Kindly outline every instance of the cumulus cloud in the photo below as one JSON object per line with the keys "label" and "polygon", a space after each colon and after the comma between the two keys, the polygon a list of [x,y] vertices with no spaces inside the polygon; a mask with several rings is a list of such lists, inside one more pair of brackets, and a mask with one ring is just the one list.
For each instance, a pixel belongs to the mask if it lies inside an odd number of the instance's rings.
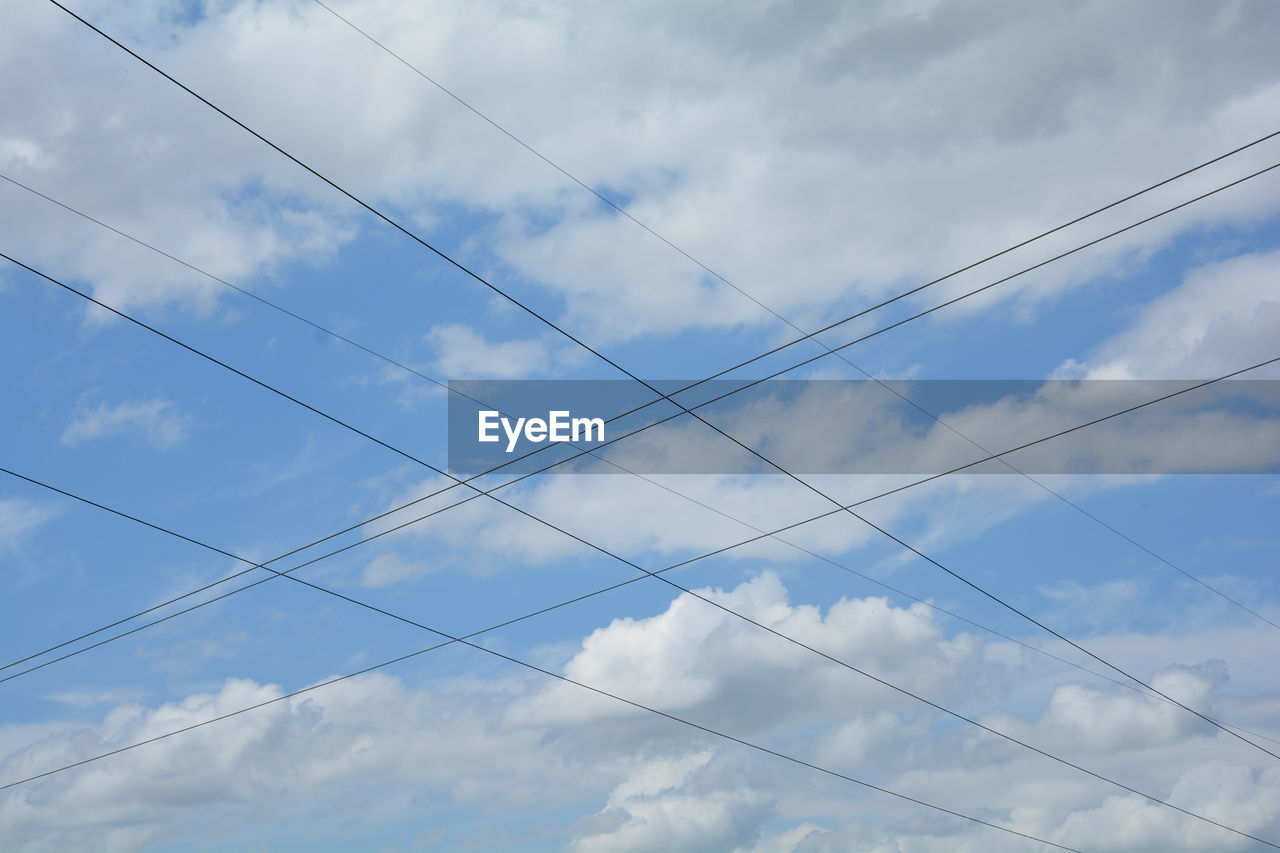
{"label": "cumulus cloud", "polygon": [[134,435],[156,449],[165,450],[180,444],[186,437],[191,420],[188,416],[178,411],[170,401],[158,398],[114,403],[101,402],[91,407],[82,406],[62,434],[62,443],[74,446],[90,440],[125,435]]}
{"label": "cumulus cloud", "polygon": [[[806,323],[944,271],[1270,129],[1280,88],[1269,58],[1276,11],[1263,1],[1214,6],[1181,2],[1154,21],[1143,6],[1097,2],[1052,9],[994,1],[964,11],[936,4],[907,8],[888,3],[808,10],[768,2],[722,14],[621,6],[603,14],[550,1],[518,10],[372,1],[339,5],[339,10],[583,178],[616,194],[635,214],[770,305]],[[81,10],[139,46],[150,57],[345,185],[432,230],[455,210],[482,214],[482,240],[447,248],[520,276],[566,302],[561,320],[596,342],[776,321],[586,195],[312,4],[235,2],[190,18],[144,6],[86,3]],[[237,281],[333,253],[357,234],[352,208],[326,188],[49,8],[36,7],[5,29],[5,65],[55,82],[36,96],[21,86],[6,93],[7,128],[0,166],[38,187]],[[6,187],[7,226],[34,261],[86,281],[116,304],[179,304],[207,312],[218,299],[211,285]],[[1105,273],[1133,268],[1179,233],[1207,223],[1249,223],[1276,210],[1274,191],[1250,186],[991,294],[979,307],[1025,290],[1040,299]],[[1275,151],[1260,150],[1098,222],[1098,231],[1246,170]],[[1031,254],[1095,235],[1091,225]]]}
{"label": "cumulus cloud", "polygon": [[[7,849],[29,853],[86,847],[121,853],[216,836],[272,844],[272,839],[341,838],[350,816],[389,822],[453,807],[494,809],[510,815],[551,808],[581,816],[560,830],[562,846],[579,851],[732,850],[778,853],[848,849],[888,850],[1025,849],[1021,842],[936,816],[553,682],[515,671],[461,681],[436,679],[417,685],[387,672],[351,679],[0,794],[0,834]],[[1079,847],[1126,851],[1246,849],[1220,832],[1004,745],[970,729],[936,725],[936,716],[859,679],[686,595],[650,618],[614,620],[578,641],[563,669],[574,678],[895,789]],[[1031,713],[991,715],[990,721],[1049,748],[1083,750],[1085,763],[1252,833],[1273,837],[1280,827],[1280,773],[1148,699],[1068,682],[1038,697]],[[1043,663],[998,661],[980,640],[941,632],[927,608],[897,608],[878,598],[843,600],[827,608],[794,602],[775,576],[765,575],[731,590],[704,592],[759,619],[921,691],[961,704],[1006,696]],[[282,687],[233,678],[220,686],[151,706],[127,699],[95,719],[0,729],[0,769],[6,782],[281,696]],[[1220,664],[1166,667],[1158,683],[1190,702],[1227,705]],[[465,847],[466,836],[447,835],[448,843]]]}

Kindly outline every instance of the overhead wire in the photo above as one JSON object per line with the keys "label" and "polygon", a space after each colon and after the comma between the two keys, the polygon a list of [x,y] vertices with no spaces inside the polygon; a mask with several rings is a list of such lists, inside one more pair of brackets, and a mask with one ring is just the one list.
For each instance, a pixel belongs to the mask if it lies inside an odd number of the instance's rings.
{"label": "overhead wire", "polygon": [[[1152,692],[1161,693],[1155,688],[1056,631],[1005,600],[925,554],[890,532],[847,508],[815,486],[781,466],[667,395],[546,317],[487,280],[384,213],[363,200],[203,97],[88,21],[55,0],[48,1],[293,162],[493,292],[617,370],[672,403],[722,436],[825,500],[988,598]],[[394,452],[440,473],[444,473],[428,463],[234,368],[104,304],[108,309],[173,342]],[[1280,756],[1228,729],[1219,725],[1220,730],[1276,758]],[[1213,724],[1211,719],[1165,694],[1161,694],[1200,719]],[[495,500],[543,524],[548,522],[490,495]],[[597,547],[578,536],[561,531],[591,547]],[[54,279],[49,280],[76,293],[80,292]],[[850,344],[846,344],[815,357],[832,354]],[[1112,234],[1130,230],[1135,224]],[[1108,237],[1104,237],[1085,245],[1092,245]],[[85,294],[79,294],[92,301],[98,302]],[[32,268],[5,256],[28,269]],[[1251,177],[1277,167],[1273,166]]]}
{"label": "overhead wire", "polygon": [[[658,579],[683,593],[699,599],[723,611],[801,648],[824,658],[855,673],[870,679],[886,687],[925,704],[935,709],[1034,752],[1054,761],[1125,790],[1223,829],[1280,849],[1280,845],[1276,845],[1225,825],[1205,816],[1194,813],[1118,781],[1048,752],[991,727],[890,682],[799,640],[764,623],[756,620],[715,600],[646,569],[634,562],[536,516],[516,506],[491,495],[485,495],[473,486],[480,496],[486,496],[524,515],[585,545],[650,577]],[[200,357],[249,380],[263,388],[292,401],[296,399],[266,383],[251,376],[206,353],[164,333],[128,314],[99,301],[56,279],[1,252],[0,256],[49,281],[100,306],[144,329],[152,332]],[[265,568],[277,575],[359,606],[392,618],[435,633],[442,633],[433,628],[417,621],[301,578],[295,575],[286,574],[237,556],[223,549],[206,545],[202,542],[186,535],[176,534],[184,541],[206,547],[222,555],[232,557],[260,568]],[[362,435],[366,434],[327,413],[298,401],[302,405],[334,422]],[[397,452],[434,470],[444,476],[456,479],[449,474],[402,451]],[[1229,733],[1264,751],[1264,748],[1244,738],[1230,729],[1219,724],[1218,728]],[[140,522],[155,530],[168,532],[166,528],[147,522]],[[116,512],[100,503],[85,501],[100,509]],[[1163,397],[1167,399],[1188,392],[1193,389],[1185,389]],[[130,520],[139,521],[135,516],[118,511],[117,514]],[[1277,358],[1245,370],[1257,368],[1280,360]],[[70,492],[59,489],[60,494],[77,497]],[[1100,422],[1116,415],[1108,415],[1093,422]],[[373,439],[389,449],[396,449],[377,440]],[[1142,404],[1136,407],[1130,407],[1131,411],[1149,404]],[[25,478],[32,482],[36,482],[30,478]]]}
{"label": "overhead wire", "polygon": [[[1268,841],[1172,803],[1105,775],[1063,758],[891,682],[732,608],[709,596],[679,584],[599,546],[592,546],[598,551],[672,587],[684,594],[696,598],[800,648],[925,705],[1050,760],[1185,815],[1237,835],[1280,850],[1280,845]],[[463,642],[460,638],[445,633],[414,619],[294,575],[253,564],[272,572],[277,576],[409,625],[443,636],[452,641]],[[142,520],[138,517],[31,478],[23,479],[113,514],[221,555],[252,564],[248,559],[160,525]],[[549,612],[552,608],[543,608],[539,613]],[[507,658],[517,663],[523,663],[515,658]],[[592,689],[591,685],[575,682]]]}
{"label": "overhead wire", "polygon": [[[903,540],[850,509],[842,508],[839,502],[805,480],[782,467],[620,365],[435,247],[413,232],[334,182],[209,101],[55,0],[48,1],[277,151],[471,277],[630,378],[672,403],[719,434],[812,492],[978,592],[1151,692],[1159,693],[1183,709],[1231,736],[1277,759],[1280,755],[1215,722],[1211,718],[1180,702],[1070,639],[915,548]],[[186,344],[102,302],[7,255],[0,256],[184,348],[393,452],[462,484],[466,484],[429,463]],[[1151,216],[1028,268],[1037,268],[1119,234],[1280,166],[1279,163]],[[888,326],[886,330],[932,312],[1013,277],[1009,276]],[[489,495],[493,499],[542,524],[547,522],[507,502]],[[854,341],[824,352],[800,364],[811,362],[850,346]],[[555,529],[592,547],[590,543],[560,528]]]}
{"label": "overhead wire", "polygon": [[[601,191],[587,183],[396,52],[386,44],[321,0],[312,0],[315,4],[373,45],[608,207],[689,261],[710,276],[735,291],[790,328],[823,348],[828,347],[820,338],[812,336],[790,319],[698,258]],[[1279,630],[1280,624],[1193,573],[1178,565],[1038,479],[1002,458],[1001,463],[1080,514],[1239,609]],[[1269,133],[1040,233],[928,283],[933,285],[1037,241],[1276,137],[1280,135],[1278,130]],[[878,378],[842,354],[838,354],[839,359],[867,378],[978,449],[987,452],[987,448]]]}
{"label": "overhead wire", "polygon": [[[64,642],[1,667],[1,671],[87,637],[136,618],[260,568],[272,573],[264,578],[231,591],[121,633],[101,641],[4,677],[0,677],[0,684],[122,638],[133,635],[144,629],[167,622],[176,617],[226,598],[233,594],[255,587],[278,576],[288,574],[339,554],[361,545],[448,511],[462,504],[486,495],[491,492],[506,488],[522,480],[543,472],[562,463],[555,462],[539,470],[526,473],[515,479],[495,486],[485,492],[475,494],[459,502],[438,508],[424,515],[383,530],[337,549],[306,561],[283,572],[268,567],[269,563],[276,562],[284,557],[273,558],[262,563],[253,563],[246,558],[238,557],[222,550],[218,552],[250,564],[249,568],[226,577],[114,622],[107,626],[81,635],[75,639]],[[799,550],[871,582],[920,602],[934,609],[973,625],[1002,638],[1018,644],[1032,651],[1040,653],[1085,672],[1136,692],[1141,695],[1174,704],[1164,697],[1147,693],[1127,683],[1115,680],[1068,660],[994,630],[891,586],[824,556],[779,538],[776,534],[833,516],[837,511],[833,510],[793,523],[773,531],[763,531],[695,499],[688,498],[697,504],[757,531],[762,534],[677,563],[653,573],[657,575],[728,551],[767,538],[774,538]],[[1089,421],[1019,445],[996,454],[989,454],[982,458],[896,487],[887,491],[861,499],[846,506],[851,507],[863,506],[877,500],[977,466],[989,461],[1047,442],[1065,435],[1138,410],[1244,374],[1280,361],[1280,356],[1210,380],[1200,382]],[[106,511],[164,532],[169,532],[162,528],[51,485],[39,480],[1,466],[0,471],[16,478]],[[1274,738],[1233,725],[1215,719],[1220,724],[1268,741],[1277,742]],[[570,601],[576,601],[618,588],[642,578],[638,578],[610,586]],[[178,535],[183,539],[194,544],[201,544],[187,537]],[[290,554],[308,549],[309,545],[293,550]],[[616,437],[605,443],[622,440]],[[585,449],[582,454],[593,452]],[[611,465],[616,464],[605,459]],[[331,534],[327,539],[338,534]]]}
{"label": "overhead wire", "polygon": [[823,766],[724,732],[585,683],[490,648],[468,641],[483,632],[457,637],[435,629],[426,629],[445,638],[444,642],[401,656],[230,712],[208,719],[35,775],[0,785],[0,792],[107,758],[255,710],[285,701],[321,688],[354,678],[456,643],[499,658],[527,669],[728,741],[891,797],[1006,833],[1072,853],[1084,853],[1079,850],[917,798],[831,769]]}
{"label": "overhead wire", "polygon": [[[368,346],[348,337],[334,331],[320,324],[285,307],[247,289],[232,283],[209,272],[161,249],[147,242],[125,232],[107,223],[84,212],[25,184],[7,175],[0,174],[0,178],[10,183],[59,207],[98,225],[110,231],[181,265],[210,279],[257,301],[313,328],[321,332],[331,336],[365,352],[378,358],[383,361],[443,388],[450,393],[456,394],[465,397],[469,396],[457,390],[451,388],[446,384],[412,367],[375,350]],[[0,671],[10,668],[15,665],[17,665],[71,643],[85,638],[93,634],[115,627],[124,622],[160,608],[194,594],[204,591],[212,586],[235,578],[252,570],[248,569],[242,572],[238,572],[223,579],[167,601],[153,607],[112,623],[103,626],[99,628],[73,638],[57,645],[4,665],[0,666]],[[275,562],[303,550],[348,532],[359,527],[377,520],[406,508],[426,499],[456,487],[460,483],[456,483],[441,490],[437,491],[378,515],[357,524],[350,526],[306,545],[273,558],[266,562]],[[1166,179],[1145,189],[1132,194],[1125,199],[1131,198],[1174,180],[1178,177],[1182,176],[1201,168],[1268,139],[1277,134],[1280,134],[1280,130],[1275,133],[1265,136],[1237,148],[1231,151],[1200,164],[1179,174]],[[534,450],[521,456],[469,478],[467,480],[473,480],[485,475],[492,473],[508,465],[514,464],[540,452],[548,448],[542,447]],[[655,481],[637,474],[622,467],[613,462],[606,460],[609,464],[619,468],[624,471],[640,477],[648,482],[652,483],[687,500],[693,500],[688,496]],[[913,401],[904,397],[895,390],[889,388],[893,393],[903,399],[908,403],[935,420],[942,425],[955,432],[952,427],[925,410]],[[1024,474],[1041,486],[1086,514],[1090,514],[1086,510],[1076,505],[1063,496],[1059,495],[1037,481]],[[639,406],[622,413],[609,419],[606,423],[612,422],[622,417],[644,409],[648,404],[644,406]],[[650,427],[658,425],[672,418],[667,418],[646,426],[624,435],[618,438],[625,438]],[[851,342],[850,345],[861,341],[887,330],[893,327],[887,327]],[[702,380],[702,381],[688,385],[672,393],[674,394],[679,393],[697,386],[708,380]],[[988,453],[988,449],[957,432],[957,435],[960,435],[972,444],[978,449]],[[741,522],[738,520],[703,503],[695,501],[701,505],[730,519]],[[777,373],[773,374],[765,378],[773,378],[805,364],[795,365]],[[1234,182],[1204,195],[1190,201],[1197,201],[1220,190],[1239,182]],[[706,402],[700,405],[708,405],[730,395],[726,394]],[[722,371],[717,375],[722,375],[743,366],[740,364]],[[978,290],[964,294],[959,298],[966,298],[986,288],[979,288]],[[999,457],[1001,461],[1015,470],[1019,470],[1001,456]],[[751,386],[742,386],[744,387],[734,388],[730,393],[736,393]],[[1094,214],[1090,213],[1072,220],[1074,223]],[[906,319],[909,321],[930,312],[923,312]],[[1018,245],[1023,245],[1040,238],[1036,237],[1024,241]],[[1095,213],[1120,203],[1116,202],[1103,208],[1099,208]],[[1161,212],[1158,216],[1172,211],[1179,208],[1175,207]],[[1043,234],[1041,236],[1064,227],[1069,223],[1064,223],[1064,225]],[[1133,544],[1148,551],[1142,544],[1134,541]],[[1259,618],[1269,622],[1271,621],[1264,616],[1255,613]],[[1174,568],[1182,571],[1180,568],[1167,561],[1164,561]],[[1237,602],[1242,608],[1254,612],[1246,606]],[[1189,573],[1183,572],[1194,580],[1199,580]],[[1106,522],[1100,519],[1096,519],[1100,523],[1107,527]],[[577,457],[571,457],[568,459],[561,460],[561,462],[567,462]],[[1255,176],[1261,172],[1249,176],[1241,180],[1246,180]],[[1164,560],[1153,552],[1149,552],[1158,559]],[[995,255],[988,256],[988,258],[997,257],[1003,253],[998,253]],[[1122,532],[1115,530],[1118,535],[1125,536]],[[853,571],[847,567],[840,566],[847,571]],[[945,276],[934,281],[940,281],[946,278]],[[672,417],[676,417],[685,412],[681,412]],[[542,468],[538,472],[547,470],[547,468]],[[1006,281],[1013,276],[1000,280]],[[874,381],[878,382],[880,381],[871,376]],[[1113,232],[1110,236],[1121,232]],[[1029,271],[1029,268],[1020,272]],[[1002,282],[995,282],[991,284],[997,284]],[[972,264],[967,269],[977,264]],[[851,365],[853,363],[846,360]],[[1099,676],[1105,678],[1107,676]],[[900,325],[900,323],[894,325]]]}

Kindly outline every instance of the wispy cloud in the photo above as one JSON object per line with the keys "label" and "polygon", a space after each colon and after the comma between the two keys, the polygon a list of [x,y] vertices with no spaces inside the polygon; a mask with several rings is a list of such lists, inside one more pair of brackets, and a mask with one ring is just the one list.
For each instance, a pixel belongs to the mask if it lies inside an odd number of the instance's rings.
{"label": "wispy cloud", "polygon": [[375,557],[364,569],[361,579],[361,584],[368,587],[384,587],[430,572],[432,567],[423,563],[410,560],[397,553],[387,553]]}
{"label": "wispy cloud", "polygon": [[8,550],[18,547],[32,531],[56,515],[56,511],[52,508],[17,498],[2,498],[0,502],[0,550]]}
{"label": "wispy cloud", "polygon": [[190,418],[176,410],[171,402],[157,398],[137,401],[129,401],[114,405],[100,403],[94,408],[81,410],[62,434],[62,443],[73,446],[93,439],[132,434],[136,435],[156,449],[170,449],[186,439]]}

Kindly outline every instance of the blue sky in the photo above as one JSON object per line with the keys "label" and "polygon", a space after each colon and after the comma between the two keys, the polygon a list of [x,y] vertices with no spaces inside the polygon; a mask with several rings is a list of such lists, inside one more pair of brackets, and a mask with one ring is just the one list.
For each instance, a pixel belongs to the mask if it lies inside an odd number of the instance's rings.
{"label": "blue sky", "polygon": [[[334,7],[734,284],[805,329],[813,329],[1277,129],[1276,12],[1264,4],[1174,5],[1154,23],[1143,4],[1018,5],[593,7],[552,2],[521,7],[363,0]],[[954,821],[589,697],[474,650],[454,648],[0,793],[0,835],[7,850],[876,850],[1037,850],[1036,844]],[[310,2],[77,4],[72,7],[283,146],[640,376],[696,380],[796,336],[773,316],[605,206]],[[23,0],[0,39],[0,173],[436,378],[617,378],[617,373],[304,173],[43,1]],[[270,558],[440,488],[444,479],[16,268],[0,269],[1,465],[256,561]],[[486,645],[715,728],[938,804],[1081,849],[1149,851],[1257,848],[995,740],[868,684],[650,579],[487,635]],[[1275,171],[845,352],[857,366],[886,379],[1210,378],[1280,355],[1280,178]],[[1272,759],[1168,706],[1043,656],[779,543],[759,543],[677,570],[671,578],[993,726],[1264,839],[1280,839],[1280,778]],[[865,507],[866,517],[1181,701],[1270,738],[1280,738],[1274,629],[1023,479],[957,476]],[[296,584],[277,580],[0,685],[0,785],[425,647],[434,636]],[[2,181],[3,251],[431,464],[446,465],[445,392]],[[636,576],[636,571],[482,499],[303,570],[306,579],[449,632],[464,633]],[[0,482],[0,635],[6,663],[242,569],[244,565],[8,477]],[[1047,477],[1044,481],[1150,550],[1277,622],[1280,477]],[[635,477],[538,477],[502,493],[519,506],[653,570],[753,535],[750,529]],[[793,543],[1031,646],[1102,668],[845,515],[788,534]],[[1279,161],[1275,139],[821,337],[834,346]],[[654,479],[746,523],[770,530],[828,508],[785,477],[667,476]],[[1177,453],[1178,441],[1220,442],[1225,458],[1275,449],[1255,424],[1147,437],[1157,452]],[[812,482],[848,501],[883,490],[887,480],[829,475]],[[807,342],[734,374],[759,377],[821,351]],[[857,370],[829,357],[794,375],[857,379]],[[999,414],[976,413],[967,422],[998,443]]]}

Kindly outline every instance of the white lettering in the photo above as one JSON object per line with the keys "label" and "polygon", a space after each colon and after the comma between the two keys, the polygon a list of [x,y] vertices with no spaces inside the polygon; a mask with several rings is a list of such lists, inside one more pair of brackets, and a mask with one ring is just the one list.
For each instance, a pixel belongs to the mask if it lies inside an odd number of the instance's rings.
{"label": "white lettering", "polygon": [[554,410],[549,413],[549,428],[550,426],[549,440],[555,442],[565,442],[570,440],[569,432],[567,431],[570,426],[570,412],[562,410]]}
{"label": "white lettering", "polygon": [[496,411],[488,410],[478,412],[478,442],[496,442],[500,440],[497,434],[489,434],[499,426],[496,421],[499,413]]}
{"label": "white lettering", "polygon": [[568,410],[553,410],[548,413],[548,418],[509,418],[494,410],[478,411],[477,424],[477,441],[484,443],[500,442],[499,427],[506,438],[506,453],[514,451],[521,437],[532,443],[553,442],[604,441],[605,421],[601,418],[573,418]]}
{"label": "white lettering", "polygon": [[[598,418],[572,418],[572,441],[604,441],[604,419]],[[579,431],[581,427],[582,433],[581,439]],[[591,436],[594,429],[595,437]]]}
{"label": "white lettering", "polygon": [[547,425],[546,421],[540,418],[529,418],[525,426],[525,437],[529,442],[539,443],[543,441],[547,438]]}
{"label": "white lettering", "polygon": [[501,422],[504,430],[508,438],[508,442],[506,452],[512,452],[518,440],[521,431],[525,423],[525,418],[518,418],[513,429],[508,418],[502,417]]}

